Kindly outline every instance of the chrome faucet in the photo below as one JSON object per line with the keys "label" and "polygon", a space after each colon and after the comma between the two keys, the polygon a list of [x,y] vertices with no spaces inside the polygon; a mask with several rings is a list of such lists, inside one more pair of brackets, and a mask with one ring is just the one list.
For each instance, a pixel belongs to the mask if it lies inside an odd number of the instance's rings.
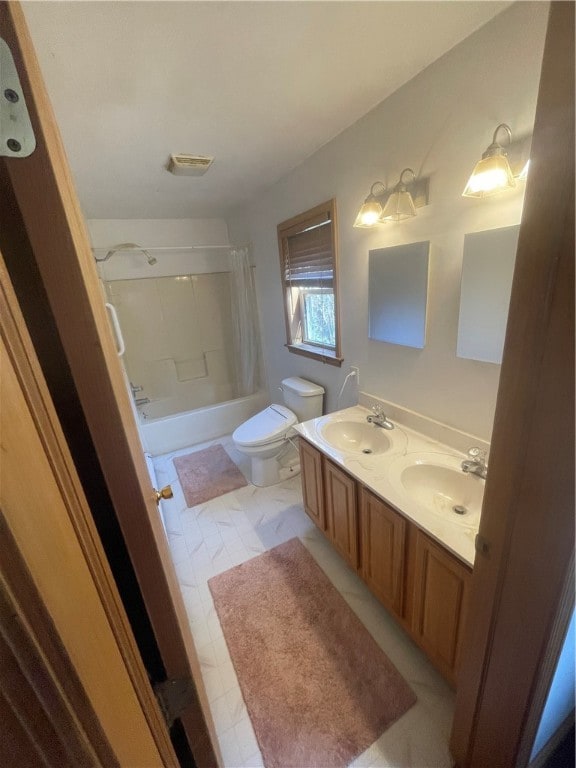
{"label": "chrome faucet", "polygon": [[488,466],[486,461],[487,455],[486,450],[483,450],[478,447],[471,447],[468,451],[468,459],[464,460],[461,465],[463,472],[473,474],[483,479],[486,479]]}
{"label": "chrome faucet", "polygon": [[375,426],[381,427],[385,429],[390,430],[394,429],[394,425],[386,416],[383,409],[379,404],[372,405],[372,410],[373,414],[367,416],[367,421]]}

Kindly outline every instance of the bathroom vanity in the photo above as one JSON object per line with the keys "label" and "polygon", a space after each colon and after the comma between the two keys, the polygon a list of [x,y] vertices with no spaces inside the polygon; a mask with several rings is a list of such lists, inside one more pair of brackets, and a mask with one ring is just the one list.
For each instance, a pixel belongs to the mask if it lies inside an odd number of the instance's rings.
{"label": "bathroom vanity", "polygon": [[[468,477],[461,469],[463,455],[400,425],[389,431],[367,423],[368,410],[357,407],[298,425],[304,504],[307,513],[339,553],[364,581],[372,592],[422,649],[451,685],[456,685],[463,629],[466,619],[474,554],[474,539],[478,525],[484,481],[477,477]],[[454,512],[455,507],[466,509],[467,519]]]}

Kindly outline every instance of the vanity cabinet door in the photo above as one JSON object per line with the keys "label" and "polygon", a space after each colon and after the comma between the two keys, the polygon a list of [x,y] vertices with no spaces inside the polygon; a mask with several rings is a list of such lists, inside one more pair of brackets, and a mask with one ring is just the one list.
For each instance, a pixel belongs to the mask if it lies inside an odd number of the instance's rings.
{"label": "vanity cabinet door", "polygon": [[300,437],[299,444],[303,498],[305,510],[317,526],[324,531],[326,527],[324,504],[324,497],[322,463],[322,455],[319,451]]}
{"label": "vanity cabinet door", "polygon": [[324,460],[324,471],[326,527],[327,534],[336,549],[353,568],[357,569],[359,563],[358,554],[357,494],[355,481],[330,461]]}
{"label": "vanity cabinet door", "polygon": [[405,562],[406,532],[407,524],[405,519],[388,505],[362,486],[360,492],[361,569],[361,576],[371,590],[383,604],[387,608],[402,617]]}
{"label": "vanity cabinet door", "polygon": [[463,627],[465,623],[469,597],[471,570],[418,529],[415,539],[414,582],[414,600],[412,608],[412,630],[416,640],[438,668],[453,685],[456,681]]}

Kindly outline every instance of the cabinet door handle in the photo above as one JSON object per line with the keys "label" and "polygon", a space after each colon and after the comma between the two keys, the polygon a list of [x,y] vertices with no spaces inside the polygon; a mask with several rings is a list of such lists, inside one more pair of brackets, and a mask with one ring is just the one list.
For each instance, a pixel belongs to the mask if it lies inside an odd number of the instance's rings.
{"label": "cabinet door handle", "polygon": [[475,538],[475,551],[480,554],[487,556],[489,555],[491,550],[491,546],[489,542],[483,537],[478,533]]}

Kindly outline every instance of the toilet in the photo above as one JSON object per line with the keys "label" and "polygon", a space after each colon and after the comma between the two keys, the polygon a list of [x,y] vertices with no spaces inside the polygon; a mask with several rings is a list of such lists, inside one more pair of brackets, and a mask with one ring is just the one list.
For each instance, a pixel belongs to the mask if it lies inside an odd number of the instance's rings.
{"label": "toilet", "polygon": [[285,405],[273,404],[249,419],[237,428],[232,435],[236,449],[251,458],[251,479],[253,484],[259,486],[273,485],[283,479],[280,462],[285,449],[289,446],[288,438],[293,426],[297,423],[305,421],[322,415],[324,389],[320,386],[299,377],[290,377],[283,380],[280,387]]}

